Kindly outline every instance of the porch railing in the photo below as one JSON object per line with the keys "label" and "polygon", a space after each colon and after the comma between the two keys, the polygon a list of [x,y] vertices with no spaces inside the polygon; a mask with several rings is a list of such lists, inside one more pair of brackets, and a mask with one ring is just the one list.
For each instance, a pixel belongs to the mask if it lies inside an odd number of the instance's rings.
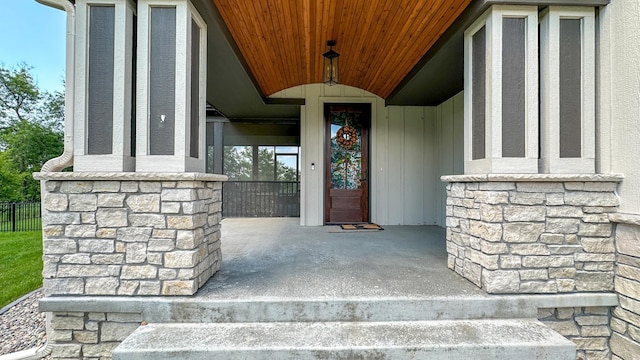
{"label": "porch railing", "polygon": [[0,232],[36,231],[41,229],[41,209],[40,202],[23,202],[19,203],[13,202],[0,203]]}
{"label": "porch railing", "polygon": [[300,183],[293,181],[228,181],[223,184],[223,217],[300,217]]}

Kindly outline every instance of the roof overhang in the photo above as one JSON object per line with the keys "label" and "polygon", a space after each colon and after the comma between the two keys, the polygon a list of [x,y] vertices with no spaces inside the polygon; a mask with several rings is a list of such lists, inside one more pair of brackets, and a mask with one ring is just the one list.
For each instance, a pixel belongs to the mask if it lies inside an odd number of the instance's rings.
{"label": "roof overhang", "polygon": [[558,6],[604,6],[609,4],[611,0],[550,0],[544,1],[522,0],[476,0],[471,3],[449,28],[445,32],[421,60],[405,78],[392,92],[386,100],[386,105],[425,106],[434,106],[440,104],[464,89],[464,31],[481,15],[492,5],[534,5],[542,8],[553,5]]}
{"label": "roof overhang", "polygon": [[[337,51],[341,53],[341,82],[373,92],[386,100],[387,105],[408,105],[421,106],[436,105],[463,90],[463,68],[464,64],[463,35],[465,29],[490,6],[496,4],[535,5],[541,7],[557,5],[604,6],[610,0],[553,0],[541,1],[519,0],[458,0],[448,14],[450,21],[440,22],[437,28],[431,27],[431,42],[400,42],[393,38],[387,26],[371,29],[373,22],[364,21],[369,27],[362,33],[345,37],[342,42],[340,36],[351,25],[343,25],[345,21],[357,22],[361,16],[383,16],[384,11],[353,12],[351,0],[260,1],[254,0],[194,0],[194,4],[208,24],[208,61],[207,94],[208,101],[231,120],[298,119],[304,99],[270,99],[268,94],[292,86],[321,81],[321,53],[326,51],[326,40],[333,38],[338,40]],[[282,15],[300,17],[304,7],[312,3],[324,4],[322,15],[310,16],[291,29],[285,27],[276,4],[291,6]],[[415,29],[408,32],[409,39],[418,38],[413,22],[421,22],[416,17],[420,12],[413,7],[405,18],[387,14],[390,18],[377,20],[399,28]],[[405,60],[406,70],[398,71],[399,63],[388,60],[390,56],[398,57],[398,43],[414,56],[413,60]],[[417,3],[413,1],[392,0],[376,1],[366,0],[367,7],[389,11],[385,4]],[[270,63],[271,75],[261,74],[249,60],[249,55],[254,63]],[[247,30],[248,23],[261,22],[241,41],[237,33]],[[319,28],[312,31],[313,35],[296,37],[292,32],[304,31],[305,26]],[[339,10],[327,11],[326,4],[341,4],[346,15]],[[329,28],[330,21],[322,17],[340,17],[337,28]],[[375,42],[353,42],[364,36],[379,37]],[[448,0],[426,2],[444,7],[455,3]],[[248,46],[264,49],[250,54],[242,48]],[[378,43],[393,45],[390,49],[374,47]],[[239,5],[252,8],[242,13]],[[385,64],[372,70],[372,64]],[[298,72],[297,78],[286,71]],[[229,13],[238,15],[231,21]],[[367,49],[366,55],[357,55]],[[296,46],[283,46],[290,43]]]}

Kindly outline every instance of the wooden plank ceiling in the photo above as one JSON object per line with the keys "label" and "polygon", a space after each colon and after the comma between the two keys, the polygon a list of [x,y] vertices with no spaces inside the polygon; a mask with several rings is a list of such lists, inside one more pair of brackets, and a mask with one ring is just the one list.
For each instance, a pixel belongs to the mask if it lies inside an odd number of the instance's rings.
{"label": "wooden plank ceiling", "polygon": [[442,34],[469,4],[472,0],[213,0],[264,96],[297,85],[322,82],[322,54],[328,50],[325,42],[332,39],[338,40],[334,50],[340,53],[340,83],[367,90],[385,99],[413,68]]}

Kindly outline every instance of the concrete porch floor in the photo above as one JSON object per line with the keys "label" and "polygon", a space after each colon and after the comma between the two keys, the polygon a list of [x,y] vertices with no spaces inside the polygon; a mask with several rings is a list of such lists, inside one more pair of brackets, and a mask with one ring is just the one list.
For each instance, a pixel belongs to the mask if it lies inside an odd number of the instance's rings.
{"label": "concrete porch floor", "polygon": [[375,298],[459,296],[486,297],[486,293],[447,268],[444,229],[433,226],[385,226],[383,231],[351,232],[330,232],[330,227],[300,227],[298,218],[230,218],[222,221],[222,268],[195,296],[210,299],[285,298]]}
{"label": "concrete porch floor", "polygon": [[204,323],[306,321],[378,321],[466,319],[497,319],[536,318],[539,308],[617,306],[616,294],[596,293],[489,295],[446,267],[445,230],[434,226],[386,226],[384,231],[330,233],[326,227],[300,227],[297,218],[237,218],[222,221],[222,268],[193,296],[56,296],[42,298],[40,307],[42,311],[126,312],[140,313],[148,323]]}
{"label": "concrete porch floor", "polygon": [[178,358],[207,359],[216,357],[246,359],[384,358],[465,359],[575,359],[575,345],[538,321],[538,309],[565,306],[586,306],[614,301],[598,294],[530,295],[489,295],[446,267],[445,230],[430,226],[387,226],[383,231],[331,233],[326,227],[300,227],[297,219],[276,218],[266,219],[225,219],[222,224],[222,267],[194,296],[130,301],[120,304],[130,309],[138,308],[150,325],[139,328],[114,351],[114,360],[169,359]]}

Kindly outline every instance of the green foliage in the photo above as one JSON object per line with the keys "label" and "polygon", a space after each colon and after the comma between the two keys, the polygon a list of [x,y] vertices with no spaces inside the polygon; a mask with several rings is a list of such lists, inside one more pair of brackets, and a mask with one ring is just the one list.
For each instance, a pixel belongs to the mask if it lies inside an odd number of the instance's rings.
{"label": "green foliage", "polygon": [[50,126],[24,120],[19,120],[11,126],[3,131],[2,140],[7,146],[5,154],[11,161],[11,166],[8,168],[18,175],[21,183],[21,200],[32,200],[39,199],[40,195],[40,191],[39,182],[33,179],[32,173],[39,171],[45,162],[61,153],[63,149],[63,139],[62,134]]}
{"label": "green foliage", "polygon": [[21,198],[21,178],[19,174],[12,170],[12,164],[6,153],[7,152],[0,152],[0,198],[3,201],[16,201]]}
{"label": "green foliage", "polygon": [[42,237],[40,231],[29,232],[0,233],[0,273],[0,284],[2,284],[2,291],[0,291],[0,308],[17,299],[23,295],[42,286]]}
{"label": "green foliage", "polygon": [[236,147],[226,146],[224,149],[224,172],[231,180],[244,181],[252,180],[253,177],[252,172],[252,152],[251,147]]}
{"label": "green foliage", "polygon": [[258,147],[257,156],[257,176],[254,176],[253,169],[254,158],[253,155],[253,148],[250,146],[226,146],[224,150],[224,174],[228,176],[230,180],[243,181],[249,181],[253,180],[258,181],[297,181],[296,169],[288,166],[280,161],[275,162],[275,153],[273,147]]}
{"label": "green foliage", "polygon": [[0,187],[0,201],[12,201],[35,200],[39,199],[40,195],[39,183],[32,178],[32,173],[39,171],[46,161],[61,154],[63,149],[63,139],[62,122],[64,118],[64,94],[60,92],[41,92],[36,85],[30,73],[30,68],[25,65],[21,65],[15,69],[7,69],[0,66],[0,177],[3,183]]}
{"label": "green foliage", "polygon": [[40,93],[38,89],[35,85],[34,80],[30,72],[31,68],[22,63],[17,69],[6,69],[0,66],[0,116],[4,121],[11,120],[26,120],[25,116],[33,112],[37,109],[40,98]]}

